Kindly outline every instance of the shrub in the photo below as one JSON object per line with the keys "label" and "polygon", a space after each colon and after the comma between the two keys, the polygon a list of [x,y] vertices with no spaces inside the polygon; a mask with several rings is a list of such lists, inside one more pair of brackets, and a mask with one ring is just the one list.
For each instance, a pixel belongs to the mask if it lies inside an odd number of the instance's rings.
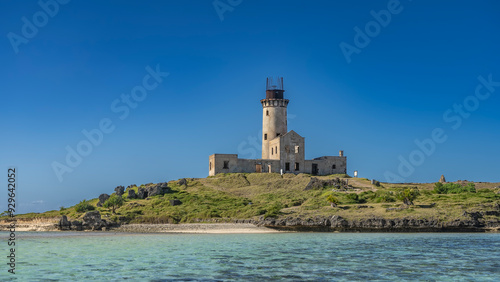
{"label": "shrub", "polygon": [[413,205],[413,202],[420,194],[417,188],[405,188],[405,189],[396,193],[396,198],[404,202],[404,204],[409,205]]}
{"label": "shrub", "polygon": [[454,194],[465,193],[469,192],[472,193],[476,193],[475,184],[473,183],[468,183],[467,185],[463,186],[461,184],[455,183],[449,183],[443,184],[439,182],[436,182],[434,186],[434,192],[438,194]]}
{"label": "shrub", "polygon": [[331,207],[336,207],[340,202],[336,197],[331,194],[329,194],[326,199],[330,203]]}
{"label": "shrub", "polygon": [[90,204],[90,202],[86,200],[82,200],[79,204],[75,205],[75,211],[81,213],[89,211],[95,210],[95,208],[94,206]]}

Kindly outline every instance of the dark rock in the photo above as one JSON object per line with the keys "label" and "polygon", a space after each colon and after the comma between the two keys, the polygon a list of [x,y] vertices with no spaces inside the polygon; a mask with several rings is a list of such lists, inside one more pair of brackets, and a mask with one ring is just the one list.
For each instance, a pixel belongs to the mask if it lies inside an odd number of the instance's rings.
{"label": "dark rock", "polygon": [[129,191],[128,189],[128,194],[127,198],[129,199],[133,199],[137,198],[137,196],[135,192],[135,190],[131,189]]}
{"label": "dark rock", "polygon": [[170,200],[170,205],[172,206],[181,205],[182,203],[181,201],[177,199],[172,199],[174,200]]}
{"label": "dark rock", "polygon": [[150,197],[158,195],[164,195],[163,190],[160,185],[154,185],[156,186],[152,186],[148,187],[148,197]]}
{"label": "dark rock", "polygon": [[304,190],[322,189],[326,187],[334,187],[338,189],[348,189],[348,182],[347,180],[343,180],[339,178],[323,180],[321,180],[315,177],[311,177],[310,181],[306,186]]}
{"label": "dark rock", "polygon": [[144,188],[140,188],[139,187],[138,192],[137,198],[142,199],[144,199],[148,197],[148,191]]}
{"label": "dark rock", "polygon": [[70,230],[71,228],[71,224],[68,220],[66,215],[63,215],[60,220],[59,223],[59,229],[62,230]]}
{"label": "dark rock", "polygon": [[118,196],[122,196],[124,194],[124,190],[125,190],[124,186],[117,186],[114,190],[116,195]]}
{"label": "dark rock", "polygon": [[71,229],[77,231],[82,231],[82,222],[81,222],[77,220],[71,222]]}
{"label": "dark rock", "polygon": [[83,219],[83,224],[84,229],[99,230],[101,227],[106,226],[106,221],[105,221],[101,219],[101,215],[99,211],[90,211],[85,214],[82,219]]}
{"label": "dark rock", "polygon": [[169,188],[168,183],[164,182],[165,183],[160,183],[160,187],[163,191],[162,190],[163,194],[167,193],[171,191],[170,186]]}
{"label": "dark rock", "polygon": [[108,198],[109,200],[110,195],[106,194],[101,194],[99,197],[99,201],[96,206],[98,207],[102,207],[104,203]]}
{"label": "dark rock", "polygon": [[331,224],[331,227],[337,228],[340,227],[342,228],[348,226],[348,221],[341,217],[342,216],[335,215],[333,216],[332,216],[330,220]]}
{"label": "dark rock", "polygon": [[187,185],[187,180],[184,178],[183,178],[176,184],[181,185]]}

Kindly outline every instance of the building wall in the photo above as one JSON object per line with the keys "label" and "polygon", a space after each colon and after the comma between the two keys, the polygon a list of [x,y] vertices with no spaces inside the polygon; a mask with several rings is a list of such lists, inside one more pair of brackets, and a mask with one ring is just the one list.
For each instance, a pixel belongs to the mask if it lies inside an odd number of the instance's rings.
{"label": "building wall", "polygon": [[[305,160],[305,168],[304,172],[311,174],[320,175],[341,174],[346,173],[346,156],[324,156],[322,157],[316,158],[312,160]],[[313,174],[313,164],[317,164],[317,172]]]}
{"label": "building wall", "polygon": [[209,176],[212,176],[218,173],[231,173],[236,172],[236,171],[238,167],[238,155],[236,154],[212,154],[214,155],[209,156]]}
{"label": "building wall", "polygon": [[281,137],[277,137],[270,141],[269,142],[268,151],[269,149],[268,159],[279,160],[280,160],[280,156],[282,155],[280,149],[281,151],[281,141],[282,137],[280,136]]}
{"label": "building wall", "polygon": [[237,154],[214,154],[209,157],[209,176],[213,176],[219,173],[251,173],[260,172],[264,173],[273,172],[279,173],[281,168],[279,160],[263,159],[239,159]]}
{"label": "building wall", "polygon": [[257,167],[261,167],[260,172],[265,173],[271,173],[269,172],[279,173],[280,171],[280,161],[278,160],[264,159],[238,159],[239,172],[246,173],[254,173],[259,172]]}
{"label": "building wall", "polygon": [[[261,159],[239,159],[236,154],[214,154],[209,157],[209,175],[212,176],[221,173],[254,173],[256,172],[269,173],[267,172],[280,173],[282,168],[284,173],[306,173],[318,175],[325,175],[346,173],[346,157],[334,156],[325,156],[311,160],[303,160],[303,156],[298,156],[294,153],[288,155],[288,161],[290,164],[290,170],[286,171],[285,160]],[[313,164],[317,165],[317,172],[313,174]],[[299,162],[299,170],[295,170],[295,162]]]}
{"label": "building wall", "polygon": [[[300,173],[305,172],[305,139],[293,131],[290,131],[280,139],[281,143],[280,149],[281,160],[281,164],[284,172],[289,173]],[[289,168],[287,171],[287,163]],[[296,169],[297,163],[298,165],[298,169]]]}

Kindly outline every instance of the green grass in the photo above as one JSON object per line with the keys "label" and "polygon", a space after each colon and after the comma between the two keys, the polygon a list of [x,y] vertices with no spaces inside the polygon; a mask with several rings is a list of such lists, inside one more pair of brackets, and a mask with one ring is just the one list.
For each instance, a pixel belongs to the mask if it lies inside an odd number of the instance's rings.
{"label": "green grass", "polygon": [[[306,217],[319,215],[324,216],[339,215],[348,219],[358,219],[376,216],[387,218],[410,216],[414,218],[434,218],[444,220],[451,220],[462,217],[463,211],[475,211],[489,209],[500,202],[498,183],[476,183],[477,193],[466,192],[455,194],[436,194],[433,183],[404,185],[385,183],[379,187],[370,184],[369,179],[351,178],[346,175],[314,176],[320,179],[342,178],[348,180],[355,190],[344,192],[332,192],[331,187],[305,191],[304,189],[312,176],[305,174],[286,174],[282,176],[276,173],[236,173],[234,174],[224,174],[198,179],[187,179],[187,185],[178,185],[176,181],[169,181],[170,192],[162,196],[155,196],[146,200],[126,199],[130,188],[137,192],[138,187],[129,188],[124,193],[124,205],[116,209],[116,214],[112,214],[109,208],[95,207],[108,220],[120,220],[135,223],[177,223],[200,222],[225,222],[234,219],[256,219],[260,217]],[[84,213],[76,210],[76,205],[61,210],[17,215],[18,219],[28,220],[59,217],[66,214],[70,220],[81,219]],[[411,208],[399,210],[386,210],[392,207],[400,207],[402,202],[396,199],[395,194],[406,187],[416,187],[421,192]],[[328,195],[334,196],[339,202],[338,207],[332,208],[327,199]],[[170,200],[177,199],[181,201],[182,205],[170,206]],[[96,206],[98,198],[89,200],[88,204]],[[153,184],[144,184],[139,187],[146,187]]]}

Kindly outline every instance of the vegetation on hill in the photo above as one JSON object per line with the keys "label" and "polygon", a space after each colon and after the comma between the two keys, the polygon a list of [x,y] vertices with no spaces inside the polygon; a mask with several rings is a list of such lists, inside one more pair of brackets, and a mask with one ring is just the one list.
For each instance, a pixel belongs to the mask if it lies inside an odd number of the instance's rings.
{"label": "vegetation on hill", "polygon": [[[178,181],[167,182],[171,190],[163,195],[152,196],[147,199],[127,199],[128,190],[132,189],[138,192],[138,186],[128,187],[121,200],[113,193],[102,208],[96,206],[98,199],[85,200],[72,207],[62,208],[58,211],[17,215],[17,219],[50,218],[66,215],[72,220],[80,219],[86,211],[96,209],[108,220],[133,223],[177,223],[200,222],[224,222],[236,219],[256,219],[262,217],[303,217],[339,215],[347,219],[357,219],[373,217],[396,218],[407,216],[418,218],[432,218],[447,221],[462,217],[464,212],[473,212],[495,205],[500,205],[500,183],[451,183],[401,184],[379,183],[372,185],[368,179],[352,178],[346,175],[314,176],[303,174],[296,175],[288,174],[283,175],[272,173],[237,173],[233,174],[220,174],[210,177],[198,179],[187,179],[186,184],[179,185]],[[326,186],[316,185],[311,189],[305,190],[313,177],[316,184],[322,181]],[[179,200],[181,205],[172,205],[172,200]],[[334,183],[348,183],[348,186],[339,186]],[[139,186],[148,187],[153,183]]]}

